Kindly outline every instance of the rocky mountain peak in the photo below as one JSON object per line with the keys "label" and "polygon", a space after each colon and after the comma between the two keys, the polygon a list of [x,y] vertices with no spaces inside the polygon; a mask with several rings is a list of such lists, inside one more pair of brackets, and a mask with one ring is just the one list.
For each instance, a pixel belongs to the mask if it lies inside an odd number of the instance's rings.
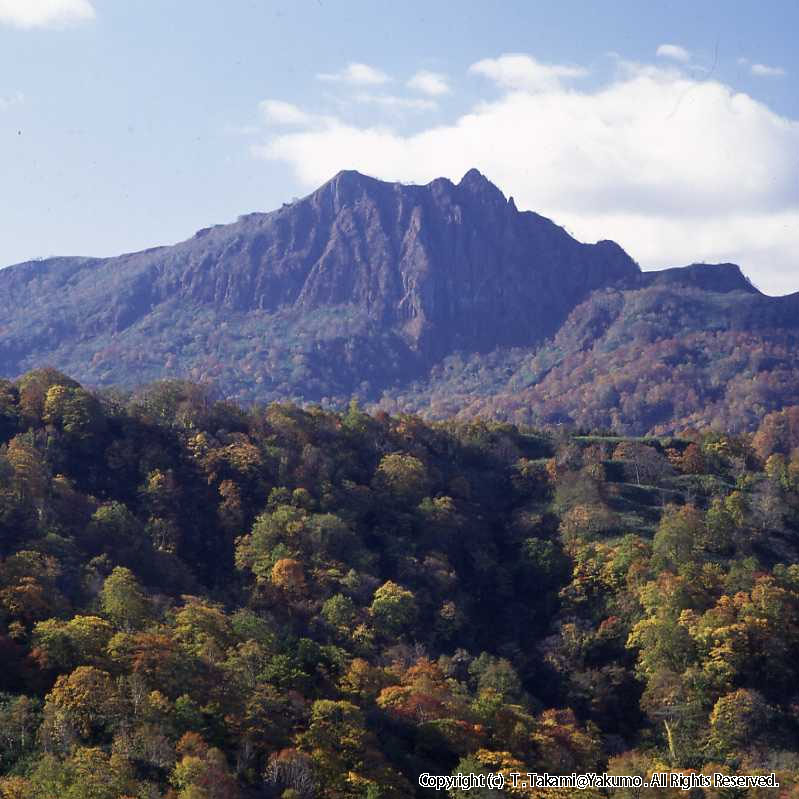
{"label": "rocky mountain peak", "polygon": [[533,346],[554,334],[573,308],[595,290],[638,275],[639,267],[619,246],[609,242],[581,244],[548,219],[531,212],[519,213],[492,182],[473,168],[456,184],[443,177],[421,186],[386,182],[344,169],[311,194],[270,213],[247,214],[231,225],[216,225],[177,245],[106,259],[60,259],[24,264],[0,271],[0,318],[5,326],[0,345],[0,374],[13,375],[41,362],[56,364],[84,379],[135,382],[141,379],[142,353],[149,351],[154,328],[174,357],[147,366],[147,378],[168,374],[170,363],[204,362],[240,329],[259,331],[260,346],[275,349],[274,330],[321,359],[334,340],[352,351],[353,336],[361,336],[392,352],[373,359],[396,374],[418,373],[453,351],[484,352],[497,347]]}
{"label": "rocky mountain peak", "polygon": [[465,174],[458,184],[458,188],[462,193],[465,192],[472,196],[486,200],[504,204],[506,201],[504,194],[499,188],[480,172],[475,168],[470,168]]}

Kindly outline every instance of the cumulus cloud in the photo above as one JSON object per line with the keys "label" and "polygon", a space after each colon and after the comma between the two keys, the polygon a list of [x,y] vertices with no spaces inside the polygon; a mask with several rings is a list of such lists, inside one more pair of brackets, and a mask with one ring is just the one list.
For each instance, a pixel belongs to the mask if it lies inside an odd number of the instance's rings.
{"label": "cumulus cloud", "polygon": [[0,24],[4,23],[20,28],[27,29],[39,27],[56,27],[89,20],[95,18],[95,12],[90,0],[0,0]]}
{"label": "cumulus cloud", "polygon": [[686,63],[690,61],[691,57],[690,52],[682,46],[674,44],[661,44],[656,51],[657,56],[670,59],[682,63]]}
{"label": "cumulus cloud", "polygon": [[798,289],[795,258],[799,241],[799,192],[795,154],[799,149],[799,122],[779,115],[759,101],[717,80],[701,80],[676,70],[628,64],[612,80],[581,92],[561,82],[584,74],[577,67],[544,66],[530,57],[513,55],[482,61],[472,71],[489,76],[505,90],[493,100],[479,102],[449,124],[424,127],[413,133],[399,132],[389,125],[357,125],[336,116],[298,130],[276,134],[257,147],[258,156],[288,163],[305,186],[314,188],[342,168],[354,168],[383,179],[425,182],[442,175],[455,180],[475,166],[515,199],[518,206],[546,214],[582,240],[614,238],[648,269],[699,261],[736,261],[760,288],[776,294]]}
{"label": "cumulus cloud", "polygon": [[786,73],[782,67],[777,67],[765,65],[761,63],[755,63],[751,65],[750,69],[753,75],[769,77],[777,77],[784,76]]}
{"label": "cumulus cloud", "polygon": [[271,99],[262,101],[259,105],[259,109],[264,118],[269,122],[280,125],[307,125],[311,120],[311,116],[303,111],[295,105],[284,101]]}
{"label": "cumulus cloud", "polygon": [[[677,217],[662,212],[580,213],[568,215],[567,228],[580,239],[592,241],[608,237],[618,242],[648,270],[698,262],[717,263],[728,262],[737,263],[760,290],[773,295],[789,294],[799,290],[795,255],[799,238],[799,205],[776,211],[738,211],[727,214],[705,214],[694,219]],[[564,218],[554,220],[563,223]]]}
{"label": "cumulus cloud", "polygon": [[445,76],[438,73],[422,70],[415,73],[406,85],[412,89],[434,97],[446,94],[450,91],[449,85]]}
{"label": "cumulus cloud", "polygon": [[346,67],[337,73],[321,73],[316,76],[319,80],[331,82],[339,82],[357,85],[379,85],[387,83],[390,79],[387,74],[373,67],[363,63],[356,62],[352,62]]}
{"label": "cumulus cloud", "polygon": [[585,77],[589,72],[584,68],[568,65],[545,64],[526,54],[506,54],[494,59],[484,59],[471,65],[469,72],[487,77],[503,88],[524,91],[551,91],[559,88],[564,80]]}

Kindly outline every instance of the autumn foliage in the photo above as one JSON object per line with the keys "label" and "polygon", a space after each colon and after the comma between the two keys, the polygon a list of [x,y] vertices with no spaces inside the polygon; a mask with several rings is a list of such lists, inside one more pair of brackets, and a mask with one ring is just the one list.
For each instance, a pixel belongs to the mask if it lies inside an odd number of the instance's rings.
{"label": "autumn foliage", "polygon": [[483,421],[427,423],[414,416],[364,413],[354,402],[344,414],[284,404],[247,409],[214,400],[198,386],[161,383],[133,395],[89,392],[50,369],[0,385],[0,793],[1,799],[246,799],[257,796],[291,799],[419,796],[419,773],[514,771],[649,773],[654,770],[778,772],[783,799],[795,795],[799,768],[797,710],[799,631],[799,458],[794,408],[766,417],[755,436],[696,429],[660,439],[542,431]]}

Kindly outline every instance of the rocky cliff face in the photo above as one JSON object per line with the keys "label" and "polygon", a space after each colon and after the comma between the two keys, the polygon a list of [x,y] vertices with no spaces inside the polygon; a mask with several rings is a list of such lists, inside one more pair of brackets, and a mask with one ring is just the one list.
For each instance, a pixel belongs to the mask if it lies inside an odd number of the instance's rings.
{"label": "rocky cliff face", "polygon": [[0,272],[0,309],[7,337],[0,372],[13,373],[20,358],[35,350],[44,358],[52,338],[81,340],[119,334],[166,302],[205,306],[223,312],[276,312],[288,309],[303,313],[330,306],[352,305],[382,328],[395,330],[412,349],[431,359],[457,348],[483,350],[502,345],[529,345],[553,333],[572,308],[596,288],[639,273],[636,265],[615,243],[581,244],[545,217],[522,212],[477,170],[471,170],[457,186],[444,178],[420,187],[381,182],[353,172],[342,172],[308,197],[269,214],[249,214],[233,224],[205,229],[181,244],[108,259],[62,258],[23,264]]}

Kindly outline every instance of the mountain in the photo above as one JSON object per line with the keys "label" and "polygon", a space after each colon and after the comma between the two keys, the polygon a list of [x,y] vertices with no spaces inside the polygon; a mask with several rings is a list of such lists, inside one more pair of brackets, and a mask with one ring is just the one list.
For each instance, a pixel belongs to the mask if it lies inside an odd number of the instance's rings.
{"label": "mountain", "polygon": [[[685,337],[751,335],[747,346],[790,346],[797,326],[797,296],[771,299],[760,294],[734,265],[701,265],[646,273],[611,240],[583,245],[547,218],[520,210],[477,170],[470,170],[457,185],[442,177],[422,187],[384,182],[344,170],[309,196],[270,213],[245,215],[233,224],[206,228],[184,243],[111,258],[53,258],[0,269],[0,374],[12,377],[39,365],[50,364],[89,384],[130,386],[166,376],[215,381],[225,394],[250,402],[290,397],[338,404],[353,395],[433,412],[444,394],[448,411],[478,412],[507,417],[531,419],[581,422],[570,401],[629,350],[633,359],[642,346]],[[591,420],[638,430],[671,423],[675,414],[664,408],[657,414],[596,413]],[[569,373],[578,362],[591,374],[555,380],[565,367]],[[560,404],[543,399],[548,380],[562,393]],[[780,368],[794,370],[788,356]],[[780,398],[763,407],[780,407]]]}
{"label": "mountain", "polygon": [[[580,244],[552,222],[533,213],[523,213],[480,173],[472,169],[457,186],[443,178],[421,187],[380,182],[354,172],[342,172],[311,195],[270,214],[250,214],[229,225],[205,229],[181,244],[109,259],[59,258],[22,264],[0,272],[0,311],[4,323],[0,360],[4,374],[14,374],[47,360],[88,381],[129,383],[182,371],[235,384],[265,365],[248,363],[247,351],[276,349],[283,357],[336,358],[374,347],[390,352],[390,364],[374,363],[384,379],[419,373],[453,350],[484,351],[499,346],[532,346],[555,332],[574,306],[592,290],[639,272],[633,261],[614,243]],[[361,383],[357,358],[352,375],[333,377],[332,392],[348,392]],[[315,398],[321,391],[296,379],[291,387]],[[218,369],[241,358],[241,375],[228,375]],[[274,369],[264,368],[258,375],[268,388],[273,382]],[[303,346],[310,335],[313,347]]]}

